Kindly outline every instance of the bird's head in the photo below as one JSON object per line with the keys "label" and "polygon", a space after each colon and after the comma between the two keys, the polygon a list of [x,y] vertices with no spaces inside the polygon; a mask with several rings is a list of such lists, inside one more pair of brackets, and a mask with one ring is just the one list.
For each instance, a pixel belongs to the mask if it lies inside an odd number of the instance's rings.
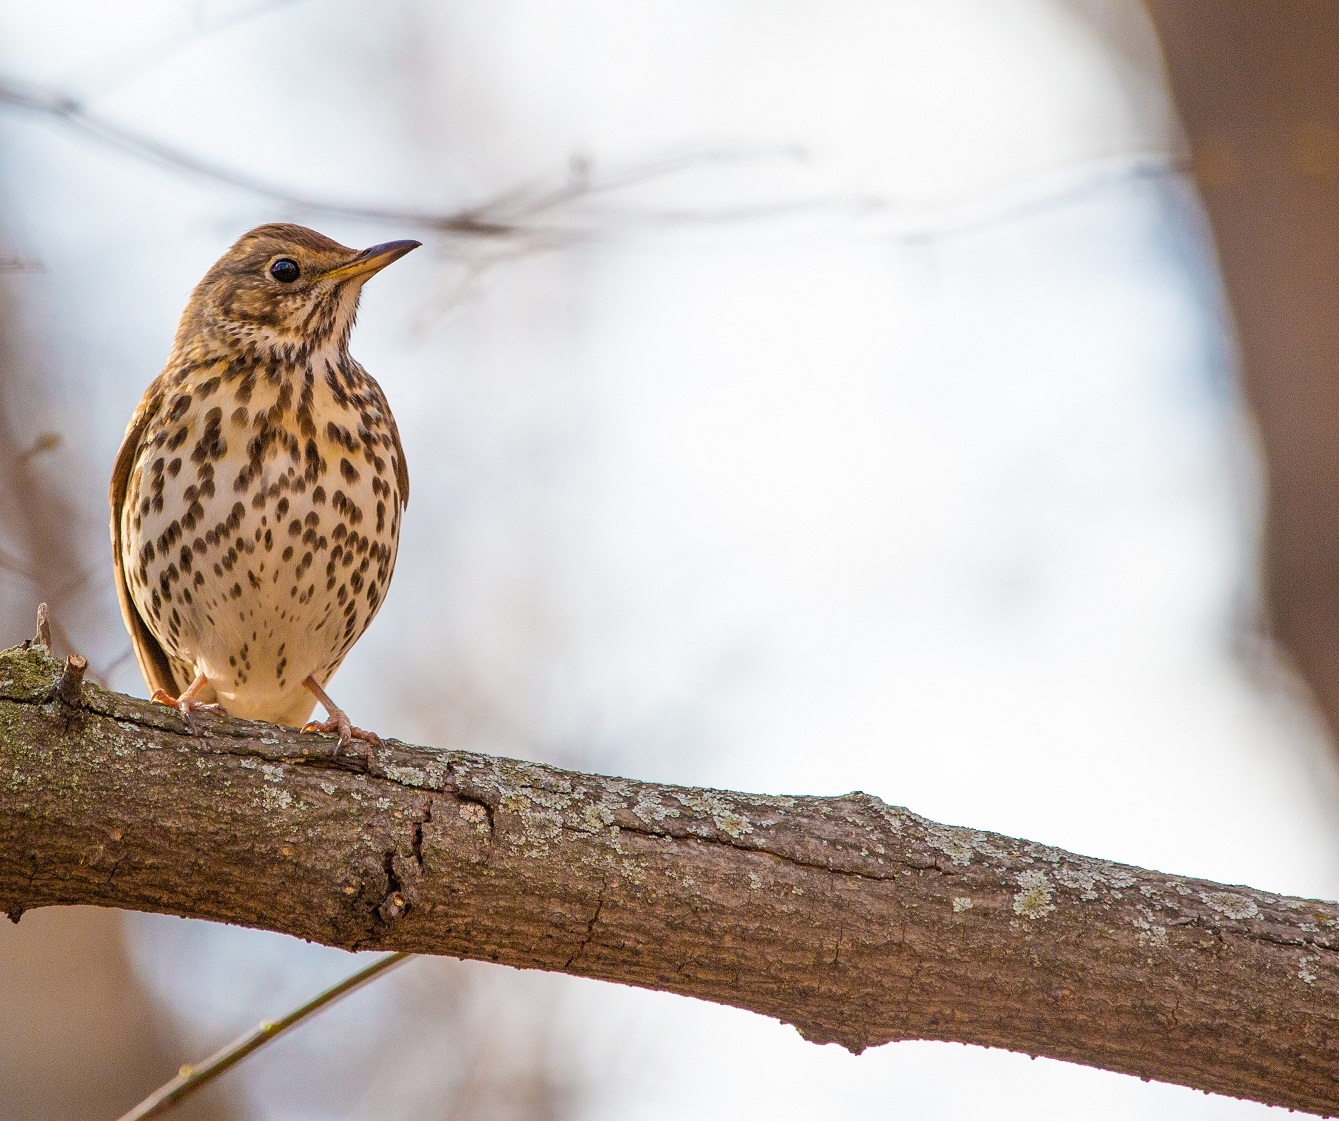
{"label": "bird's head", "polygon": [[214,265],[194,289],[177,333],[178,350],[204,338],[245,351],[309,352],[329,346],[343,349],[354,323],[361,287],[374,274],[422,243],[410,240],[388,242],[357,252],[310,229],[293,224],[267,224],[245,233]]}

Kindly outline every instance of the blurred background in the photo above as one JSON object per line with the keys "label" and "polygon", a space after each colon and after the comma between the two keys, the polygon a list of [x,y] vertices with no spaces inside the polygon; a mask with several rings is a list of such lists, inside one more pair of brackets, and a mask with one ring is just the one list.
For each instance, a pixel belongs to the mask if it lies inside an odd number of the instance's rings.
{"label": "blurred background", "polygon": [[[427,246],[368,285],[352,351],[383,384],[400,422],[414,486],[392,593],[332,689],[357,723],[415,742],[496,752],[656,780],[782,793],[868,791],[927,815],[1160,869],[1325,899],[1339,896],[1339,444],[1339,241],[1339,12],[1323,0],[879,0],[568,0],[268,0],[0,0],[0,644],[30,636],[37,601],[51,602],[58,648],[86,653],[103,682],[144,694],[115,604],[106,531],[106,479],[127,418],[165,357],[189,289],[236,235],[263,221],[302,221],[354,247],[411,235]],[[418,959],[247,1062],[181,1115],[219,1120],[936,1117],[1246,1118],[1265,1108],[1061,1063],[955,1045],[903,1042],[853,1057],[760,1017],[669,996],[470,963]],[[0,1119],[113,1118],[190,1060],[352,970],[352,956],[277,936],[157,916],[53,908],[0,928]],[[505,237],[453,236],[447,218],[473,206],[514,225]]]}

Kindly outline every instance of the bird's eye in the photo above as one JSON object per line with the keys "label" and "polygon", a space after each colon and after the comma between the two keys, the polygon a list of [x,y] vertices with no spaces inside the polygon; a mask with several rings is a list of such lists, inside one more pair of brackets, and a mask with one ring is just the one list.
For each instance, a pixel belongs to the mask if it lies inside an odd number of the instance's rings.
{"label": "bird's eye", "polygon": [[289,258],[280,258],[272,263],[269,270],[272,277],[282,283],[291,283],[297,280],[301,273],[299,265],[293,260]]}

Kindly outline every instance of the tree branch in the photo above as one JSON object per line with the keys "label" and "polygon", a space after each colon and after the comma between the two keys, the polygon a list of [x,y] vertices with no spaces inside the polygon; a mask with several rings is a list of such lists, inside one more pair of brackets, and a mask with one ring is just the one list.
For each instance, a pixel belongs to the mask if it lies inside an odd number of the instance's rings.
{"label": "tree branch", "polygon": [[83,685],[73,702],[57,693],[63,666],[34,646],[0,653],[0,907],[16,920],[27,907],[79,903],[164,912],[264,928],[350,949],[380,948],[473,958],[666,990],[781,1018],[814,1042],[837,1042],[854,1051],[899,1039],[937,1039],[1009,1048],[1313,1112],[1339,1112],[1339,906],[1141,870],[984,832],[941,826],[859,792],[836,798],[762,796],[658,785],[575,773],[531,763],[389,743],[363,757],[331,754],[331,740],[261,724],[203,717],[199,738],[186,737],[175,711]]}

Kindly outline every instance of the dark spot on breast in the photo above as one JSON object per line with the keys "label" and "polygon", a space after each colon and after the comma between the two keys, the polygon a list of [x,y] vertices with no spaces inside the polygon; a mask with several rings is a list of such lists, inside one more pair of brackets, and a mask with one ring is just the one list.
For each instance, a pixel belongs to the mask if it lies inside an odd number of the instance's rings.
{"label": "dark spot on breast", "polygon": [[304,457],[305,461],[304,476],[308,481],[314,483],[319,479],[325,468],[324,462],[320,455],[315,439],[308,439],[304,449]]}
{"label": "dark spot on breast", "polygon": [[210,410],[204,428],[191,453],[192,462],[201,466],[212,460],[219,460],[227,452],[227,441],[221,436],[220,421],[221,412],[216,408]]}

